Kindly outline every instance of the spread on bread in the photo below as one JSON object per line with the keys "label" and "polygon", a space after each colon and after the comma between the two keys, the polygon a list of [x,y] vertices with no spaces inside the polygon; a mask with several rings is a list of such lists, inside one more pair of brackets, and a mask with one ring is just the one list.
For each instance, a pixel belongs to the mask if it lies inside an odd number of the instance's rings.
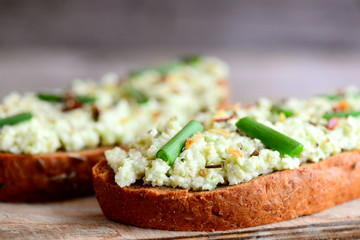
{"label": "spread on bread", "polygon": [[[185,124],[183,120],[174,118],[165,124],[142,134],[131,143],[128,151],[117,148],[106,152],[107,161],[115,173],[115,181],[120,187],[129,186],[138,180],[142,180],[145,185],[187,188],[194,190],[213,190],[219,185],[227,184],[232,185],[250,181],[260,175],[269,173],[277,170],[294,169],[299,167],[301,163],[310,162],[316,163],[340,152],[360,149],[360,119],[357,114],[360,109],[360,95],[356,89],[350,88],[334,97],[324,96],[317,96],[306,100],[292,99],[287,99],[277,103],[273,103],[266,99],[261,99],[251,106],[245,107],[236,106],[230,109],[220,110],[214,114],[208,113],[198,114],[196,119],[203,123],[204,131],[199,131],[186,139],[181,152],[171,164],[160,158],[157,152],[177,134]],[[264,137],[254,134],[249,126],[242,127],[239,119],[251,119],[250,125],[256,123],[283,135],[275,137],[270,135],[264,141]]]}
{"label": "spread on bread", "polygon": [[105,75],[100,83],[89,80],[76,80],[70,91],[62,91],[20,94],[13,93],[5,97],[0,105],[0,118],[7,118],[24,112],[32,114],[32,118],[15,125],[6,124],[0,128],[0,152],[5,152],[19,154],[44,154],[53,153],[60,150],[74,151],[118,144],[126,144],[141,132],[175,116],[183,121],[187,121],[200,111],[214,111],[227,96],[225,87],[220,87],[228,76],[228,68],[223,62],[215,58],[191,56],[159,68],[150,68],[131,73],[124,79],[120,81],[118,76],[112,73]]}

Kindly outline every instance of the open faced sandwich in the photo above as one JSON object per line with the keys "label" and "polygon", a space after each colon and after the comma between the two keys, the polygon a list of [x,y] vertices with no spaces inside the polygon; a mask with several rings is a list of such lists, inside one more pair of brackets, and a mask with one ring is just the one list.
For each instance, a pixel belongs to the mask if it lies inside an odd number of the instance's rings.
{"label": "open faced sandwich", "polygon": [[95,163],[104,158],[103,152],[111,146],[125,146],[144,129],[151,128],[174,116],[185,121],[193,118],[196,113],[203,111],[212,111],[226,103],[227,97],[226,81],[228,74],[228,68],[223,62],[215,58],[207,57],[191,56],[177,60],[165,66],[154,68],[149,68],[133,72],[123,79],[115,74],[106,74],[100,83],[88,80],[75,80],[70,90],[62,90],[21,94],[13,93],[5,97],[0,104],[0,201],[42,201],[59,200],[93,193],[91,169]]}
{"label": "open faced sandwich", "polygon": [[288,99],[274,103],[266,99],[260,99],[255,104],[244,107],[239,105],[210,114],[205,113],[189,122],[174,118],[161,126],[145,131],[132,142],[127,150],[116,148],[106,151],[106,159],[98,163],[93,169],[94,186],[98,201],[105,216],[109,219],[137,226],[170,230],[199,231],[225,230],[267,224],[318,212],[344,202],[360,197],[360,126],[360,93],[355,89],[351,89],[332,95],[314,97],[306,100]]}

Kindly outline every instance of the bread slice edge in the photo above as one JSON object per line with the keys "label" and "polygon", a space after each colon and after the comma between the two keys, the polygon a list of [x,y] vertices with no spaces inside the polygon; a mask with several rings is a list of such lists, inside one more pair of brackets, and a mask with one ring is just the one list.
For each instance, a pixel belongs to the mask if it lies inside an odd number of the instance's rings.
{"label": "bread slice edge", "polygon": [[93,186],[91,174],[91,168],[99,161],[105,159],[104,152],[110,147],[102,147],[100,148],[89,149],[76,152],[58,152],[47,154],[36,155],[0,153],[0,201],[11,202],[41,202],[62,200],[76,197],[85,196],[93,194]]}
{"label": "bread slice edge", "polygon": [[114,173],[105,160],[100,161],[93,169],[93,178],[96,197],[105,216],[112,220],[132,225],[148,228],[154,228],[168,230],[193,231],[215,231],[249,227],[282,221],[305,215],[316,213],[334,206],[360,197],[360,151],[353,151],[339,154],[328,158],[318,163],[304,164],[299,168],[292,170],[277,171],[257,178],[242,184],[227,186],[221,186],[211,191],[203,191],[199,192],[169,187],[155,187],[144,185],[138,182],[128,187],[119,187],[114,180]]}

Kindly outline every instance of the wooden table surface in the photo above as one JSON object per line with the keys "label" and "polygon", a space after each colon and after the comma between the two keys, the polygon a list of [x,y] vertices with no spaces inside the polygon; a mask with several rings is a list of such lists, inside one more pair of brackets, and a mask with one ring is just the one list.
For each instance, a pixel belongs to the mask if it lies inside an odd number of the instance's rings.
{"label": "wooden table surface", "polygon": [[85,239],[89,240],[98,239],[205,239],[209,238],[214,239],[320,239],[346,239],[355,238],[360,239],[360,199],[355,200],[335,207],[319,213],[294,219],[288,221],[256,227],[228,231],[214,232],[186,232],[168,231],[147,229],[130,226],[108,220],[103,216],[95,197],[88,197],[69,201],[39,204],[0,203],[0,239],[4,240],[9,239],[34,239],[38,240],[57,239]]}

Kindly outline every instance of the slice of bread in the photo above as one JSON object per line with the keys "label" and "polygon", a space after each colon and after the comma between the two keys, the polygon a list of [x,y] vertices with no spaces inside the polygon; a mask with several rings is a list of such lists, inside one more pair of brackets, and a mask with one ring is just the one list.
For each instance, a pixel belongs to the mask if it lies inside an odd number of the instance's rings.
{"label": "slice of bread", "polygon": [[197,192],[186,189],[175,189],[168,187],[155,187],[143,185],[141,181],[128,187],[119,187],[114,180],[114,172],[104,159],[93,168],[93,175],[95,191],[98,201],[105,216],[110,219],[124,223],[149,228],[155,228],[169,230],[194,231],[210,231],[234,229],[272,223],[318,212],[344,202],[360,197],[360,151],[340,153],[316,164],[303,164],[299,169],[280,171],[261,176],[249,182],[230,186],[220,186],[214,190]]}
{"label": "slice of bread", "polygon": [[[104,152],[113,147],[102,147],[74,152],[57,152],[48,154],[36,155],[22,154],[0,153],[0,201],[11,202],[35,202],[56,201],[94,194],[91,172],[92,167],[98,162],[105,159]],[[229,101],[229,97],[220,102],[218,108],[227,108]],[[228,92],[227,83],[225,80],[222,86],[224,91]]]}
{"label": "slice of bread", "polygon": [[93,194],[93,187],[91,173],[92,167],[99,161],[105,158],[104,151],[108,149],[104,147],[76,152],[58,152],[50,154],[38,155],[31,155],[3,153],[0,154],[0,201],[23,202],[35,202],[61,200],[69,198]]}

